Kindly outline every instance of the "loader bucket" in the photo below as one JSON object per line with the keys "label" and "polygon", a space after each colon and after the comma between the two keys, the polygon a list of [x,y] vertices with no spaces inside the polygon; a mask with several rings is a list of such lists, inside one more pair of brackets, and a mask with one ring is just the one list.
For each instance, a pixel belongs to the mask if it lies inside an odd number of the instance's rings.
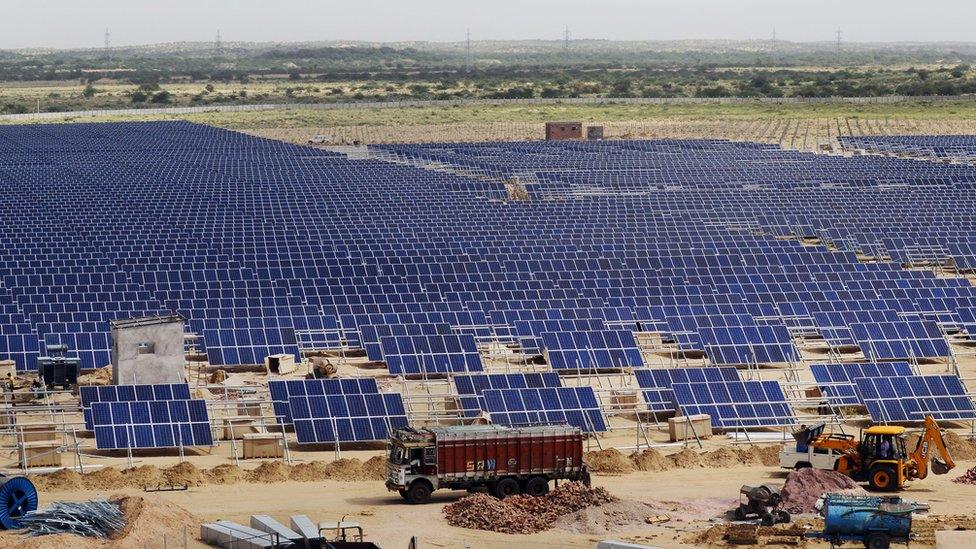
{"label": "loader bucket", "polygon": [[947,464],[937,459],[933,459],[931,463],[931,469],[933,473],[937,475],[941,475],[946,474],[950,470]]}

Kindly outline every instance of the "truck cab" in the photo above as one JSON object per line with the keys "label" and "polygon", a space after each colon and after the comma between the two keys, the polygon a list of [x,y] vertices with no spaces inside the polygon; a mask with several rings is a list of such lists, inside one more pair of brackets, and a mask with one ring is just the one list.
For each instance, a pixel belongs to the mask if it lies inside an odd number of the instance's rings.
{"label": "truck cab", "polygon": [[397,430],[390,439],[388,449],[387,486],[394,487],[404,499],[412,503],[426,502],[433,491],[440,487],[437,471],[437,456],[436,439],[432,432],[421,430],[405,430]]}

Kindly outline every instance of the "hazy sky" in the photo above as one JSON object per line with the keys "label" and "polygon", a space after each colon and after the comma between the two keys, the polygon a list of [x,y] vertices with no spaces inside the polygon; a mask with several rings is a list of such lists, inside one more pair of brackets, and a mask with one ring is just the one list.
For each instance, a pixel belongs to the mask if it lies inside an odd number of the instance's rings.
{"label": "hazy sky", "polygon": [[832,40],[838,26],[849,41],[976,41],[976,3],[972,0],[687,0],[343,0],[101,0],[0,0],[0,48],[45,47],[101,47],[106,26],[110,29],[114,46],[181,41],[211,41],[219,27],[225,41],[299,41],[339,39],[381,41],[420,40],[461,41],[468,26],[474,39],[560,38],[566,24],[574,37],[616,39],[769,38],[774,28],[783,40],[807,41]]}

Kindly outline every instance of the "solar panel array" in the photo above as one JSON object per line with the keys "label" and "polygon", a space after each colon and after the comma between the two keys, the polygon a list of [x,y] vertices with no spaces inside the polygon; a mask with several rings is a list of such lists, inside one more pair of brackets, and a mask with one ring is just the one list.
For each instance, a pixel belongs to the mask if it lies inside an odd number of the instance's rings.
{"label": "solar panel array", "polygon": [[94,386],[79,386],[79,396],[86,427],[89,431],[93,428],[91,410],[93,404],[97,402],[120,402],[182,400],[190,400],[191,396],[188,383],[180,384],[154,384]]}
{"label": "solar panel array", "polygon": [[497,389],[514,389],[552,387],[561,387],[562,383],[558,374],[553,372],[537,373],[482,374],[454,376],[453,380],[459,397],[462,415],[468,417],[477,417],[481,411],[489,411],[482,397],[484,390]]}
{"label": "solar panel array", "polygon": [[[484,370],[478,344],[490,338],[527,354],[545,353],[552,369],[577,370],[643,366],[633,331],[654,331],[681,353],[703,353],[713,366],[797,362],[796,333],[819,335],[832,347],[858,346],[873,361],[949,357],[944,331],[961,327],[976,335],[976,289],[967,280],[902,267],[906,264],[950,265],[961,271],[976,269],[976,168],[960,164],[918,162],[879,156],[840,157],[781,150],[767,145],[708,140],[685,140],[407,145],[372,148],[396,159],[350,159],[337,154],[182,122],[0,127],[0,357],[13,359],[21,370],[33,368],[42,342],[67,344],[88,369],[109,363],[108,320],[176,311],[202,336],[212,365],[258,363],[267,355],[350,344],[399,375],[457,377]],[[369,440],[405,420],[392,398],[357,380],[357,387],[271,383],[275,413],[287,424],[298,410],[302,441]],[[709,411],[722,428],[782,425],[794,418],[777,384],[736,379],[719,371],[717,379],[656,380],[640,389],[653,410]],[[516,388],[490,383],[465,410],[487,409],[494,420],[515,424],[569,421],[594,431],[606,427],[591,390],[553,386]],[[184,441],[174,422],[142,423],[143,400],[116,407],[91,403],[107,414],[100,434],[105,445],[162,444]],[[828,399],[850,403],[851,374],[827,391]],[[920,139],[912,147],[969,147],[964,139]],[[516,177],[526,186],[528,200],[510,200],[504,183]],[[450,168],[436,171],[417,167],[428,162]]]}
{"label": "solar panel array", "polygon": [[289,401],[292,397],[306,396],[364,394],[379,393],[375,378],[349,378],[347,379],[315,379],[269,380],[268,385],[274,413],[280,422],[287,424],[292,423]]}
{"label": "solar panel array", "polygon": [[543,388],[497,389],[484,390],[482,394],[493,423],[508,426],[527,426],[545,424],[568,424],[590,433],[607,431],[607,426],[592,387],[545,387]]}
{"label": "solar panel array", "polygon": [[820,389],[831,405],[835,407],[863,405],[855,390],[854,380],[858,378],[868,378],[911,376],[915,374],[908,362],[893,362],[889,363],[860,363],[838,364],[815,364],[810,366],[815,380],[820,384]]}
{"label": "solar panel array", "polygon": [[213,446],[213,439],[205,400],[161,400],[150,401],[94,402],[91,407],[93,427],[97,449],[169,448],[185,446]]}
{"label": "solar panel array", "polygon": [[860,378],[854,380],[858,397],[866,406],[873,421],[880,422],[922,422],[926,415],[931,415],[937,420],[976,420],[976,410],[961,380],[955,375],[929,375],[923,376]]}

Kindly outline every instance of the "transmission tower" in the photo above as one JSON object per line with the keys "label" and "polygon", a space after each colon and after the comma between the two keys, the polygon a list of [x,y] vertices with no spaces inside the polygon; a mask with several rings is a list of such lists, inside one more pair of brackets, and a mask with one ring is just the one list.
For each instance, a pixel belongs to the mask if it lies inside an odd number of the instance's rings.
{"label": "transmission tower", "polygon": [[471,35],[469,27],[466,31],[465,57],[465,70],[470,72],[471,68]]}
{"label": "transmission tower", "polygon": [[215,45],[215,54],[220,57],[223,53],[223,48],[221,34],[220,30],[218,29],[216,34]]}
{"label": "transmission tower", "polygon": [[104,35],[104,46],[103,55],[106,60],[110,59],[111,38],[110,31],[106,27]]}
{"label": "transmission tower", "polygon": [[842,31],[839,27],[836,31],[836,47],[837,53],[840,53],[841,49],[842,39]]}
{"label": "transmission tower", "polygon": [[772,31],[771,44],[771,55],[774,66],[776,61],[777,47],[777,33],[774,27]]}

